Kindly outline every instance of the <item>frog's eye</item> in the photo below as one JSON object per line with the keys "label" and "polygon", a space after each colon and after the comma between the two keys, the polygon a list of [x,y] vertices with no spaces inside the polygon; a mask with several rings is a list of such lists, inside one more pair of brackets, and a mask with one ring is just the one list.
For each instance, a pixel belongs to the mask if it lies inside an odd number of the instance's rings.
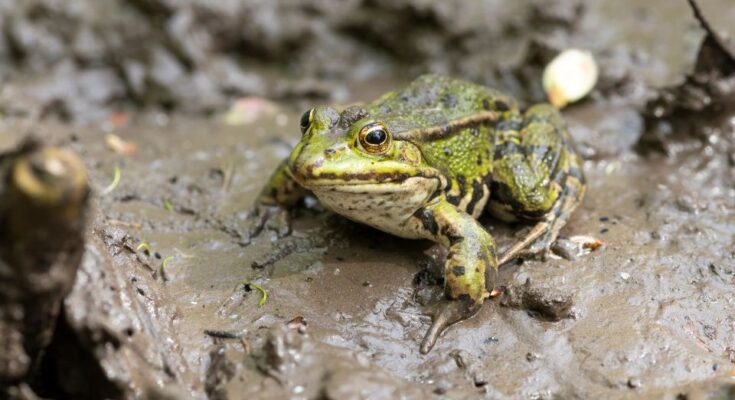
{"label": "frog's eye", "polygon": [[300,121],[300,127],[302,134],[305,134],[306,132],[309,128],[311,124],[313,116],[314,111],[313,107],[312,109],[308,110],[301,116]]}
{"label": "frog's eye", "polygon": [[358,135],[361,144],[366,151],[375,154],[384,153],[389,148],[391,141],[391,137],[386,127],[381,123],[373,123],[365,126],[361,129]]}

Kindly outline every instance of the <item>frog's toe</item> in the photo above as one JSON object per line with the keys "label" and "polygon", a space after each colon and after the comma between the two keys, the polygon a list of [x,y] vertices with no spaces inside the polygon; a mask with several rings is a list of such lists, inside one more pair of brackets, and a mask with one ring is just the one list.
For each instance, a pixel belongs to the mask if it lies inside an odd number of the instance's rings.
{"label": "frog's toe", "polygon": [[279,238],[284,237],[290,235],[291,231],[291,220],[289,211],[280,207],[277,207],[277,210],[274,211],[268,220],[266,224],[266,228],[271,231],[276,233]]}
{"label": "frog's toe", "polygon": [[480,308],[481,304],[476,303],[469,299],[465,299],[453,300],[445,299],[438,304],[434,313],[432,313],[432,323],[429,329],[425,335],[420,347],[420,352],[425,355],[432,349],[440,335],[450,326],[454,324],[470,318],[476,314]]}

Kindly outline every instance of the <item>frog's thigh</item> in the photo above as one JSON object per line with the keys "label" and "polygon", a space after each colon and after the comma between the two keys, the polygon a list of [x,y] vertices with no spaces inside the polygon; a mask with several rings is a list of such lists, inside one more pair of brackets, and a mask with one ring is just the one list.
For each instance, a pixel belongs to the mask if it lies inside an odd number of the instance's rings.
{"label": "frog's thigh", "polygon": [[548,105],[538,105],[529,109],[524,116],[520,131],[499,132],[500,141],[496,146],[496,150],[491,188],[491,199],[488,205],[489,210],[496,216],[502,219],[511,221],[519,219],[523,220],[540,221],[532,229],[527,236],[509,250],[500,260],[501,264],[517,256],[528,247],[533,246],[532,254],[546,251],[557,237],[559,231],[583,196],[584,187],[579,158],[570,146],[570,140],[564,124],[557,110]]}
{"label": "frog's thigh", "polygon": [[435,240],[446,245],[450,249],[445,265],[445,291],[450,299],[470,298],[474,304],[481,304],[489,294],[488,290],[493,288],[497,271],[497,259],[494,238],[471,216],[445,200],[420,210],[420,217],[424,226],[431,232]]}

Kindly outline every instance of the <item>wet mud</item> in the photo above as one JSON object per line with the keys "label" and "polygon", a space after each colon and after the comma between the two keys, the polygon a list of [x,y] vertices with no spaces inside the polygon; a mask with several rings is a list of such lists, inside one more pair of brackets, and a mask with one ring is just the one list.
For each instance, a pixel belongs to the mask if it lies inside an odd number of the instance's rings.
{"label": "wet mud", "polygon": [[[2,118],[0,150],[12,149],[31,131],[45,143],[72,150],[85,161],[93,194],[84,251],[73,288],[61,306],[59,320],[37,373],[44,381],[13,387],[12,396],[29,399],[31,387],[41,396],[84,398],[338,399],[449,398],[735,398],[735,126],[732,104],[732,70],[698,62],[699,44],[707,37],[685,1],[652,3],[562,2],[545,8],[533,1],[503,8],[491,1],[481,3],[487,12],[478,18],[462,6],[450,7],[438,2],[348,2],[337,8],[315,0],[292,15],[275,5],[258,9],[248,1],[217,27],[201,23],[232,11],[224,4],[136,2],[131,15],[108,10],[125,32],[126,21],[142,21],[141,35],[150,35],[152,45],[118,50],[129,42],[110,41],[102,54],[127,55],[93,73],[86,62],[63,68],[66,42],[37,54],[39,69],[48,65],[75,85],[107,88],[93,96],[59,97],[50,102],[15,94],[29,70],[2,63]],[[304,99],[320,95],[322,102],[366,101],[423,70],[441,71],[499,86],[530,102],[541,94],[533,78],[554,49],[573,45],[592,48],[602,68],[601,81],[590,99],[563,110],[584,159],[589,192],[561,234],[565,240],[584,235],[601,240],[602,247],[572,258],[512,263],[499,271],[500,295],[487,302],[476,317],[450,328],[428,355],[419,354],[419,343],[430,323],[424,304],[443,293],[433,271],[441,264],[443,251],[429,242],[405,240],[347,221],[312,203],[296,213],[293,235],[279,239],[267,234],[247,244],[245,224],[249,208],[266,179],[299,139],[298,120]],[[230,125],[222,115],[230,100],[247,93],[279,99],[272,110],[243,125]],[[230,62],[239,48],[266,55],[238,65],[239,80],[221,79],[197,58],[197,43],[181,39],[188,25],[205,44],[213,65]],[[719,33],[735,10],[727,1],[701,1],[702,13]],[[23,46],[22,23],[4,26],[5,45],[0,52],[30,60]],[[511,245],[526,227],[483,219],[501,248]],[[294,72],[266,72],[263,67],[288,57],[313,57]],[[104,136],[110,132],[137,147],[128,155],[111,152]],[[3,16],[48,21],[54,10],[31,1],[40,8],[18,16],[2,8]],[[243,12],[258,22],[240,36],[228,37],[230,27]],[[406,19],[416,22],[405,39],[390,37],[391,27]],[[703,108],[665,99],[683,99],[683,93],[712,99]],[[148,76],[136,90],[120,65]],[[52,88],[56,72],[34,86],[42,95]],[[328,45],[351,50],[329,63]],[[368,23],[387,9],[396,17],[376,25]],[[167,74],[153,66],[155,59],[182,73]],[[477,38],[510,38],[479,53],[488,44]],[[149,107],[119,119],[119,110],[133,110],[141,103]],[[162,34],[153,28],[168,20],[170,33]],[[211,91],[178,84],[198,85],[209,80]],[[720,42],[718,63],[728,64]],[[90,60],[111,58],[88,51]],[[505,50],[517,55],[498,60]],[[154,77],[179,77],[163,83]],[[304,35],[307,45],[293,44]],[[266,29],[274,21],[280,32]],[[620,3],[632,10],[621,14]],[[92,18],[81,12],[70,17]]]}

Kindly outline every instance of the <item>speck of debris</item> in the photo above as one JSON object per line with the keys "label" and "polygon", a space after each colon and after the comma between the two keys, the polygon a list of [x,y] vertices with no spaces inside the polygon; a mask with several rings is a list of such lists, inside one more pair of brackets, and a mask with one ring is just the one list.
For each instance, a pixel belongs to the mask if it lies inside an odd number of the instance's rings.
{"label": "speck of debris", "polygon": [[484,344],[498,343],[499,341],[500,340],[496,337],[492,336],[484,340]]}

